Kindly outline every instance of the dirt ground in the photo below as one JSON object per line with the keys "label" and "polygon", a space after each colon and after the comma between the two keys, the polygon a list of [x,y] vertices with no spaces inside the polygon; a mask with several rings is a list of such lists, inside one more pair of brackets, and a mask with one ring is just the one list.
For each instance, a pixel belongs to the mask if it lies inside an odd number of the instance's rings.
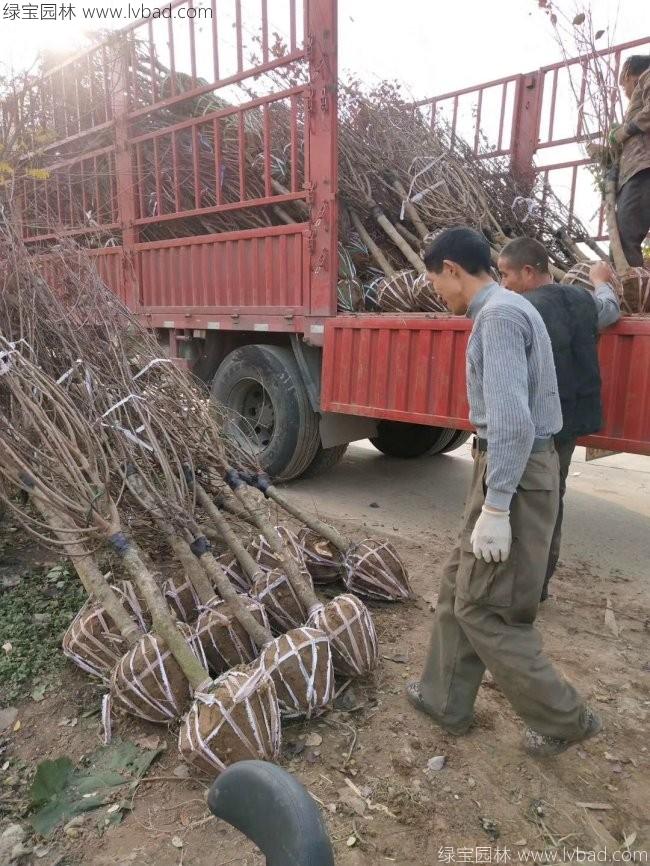
{"label": "dirt ground", "polygon": [[[469,469],[466,453],[434,462],[398,463],[355,449],[328,478],[298,482],[292,489],[304,502],[318,502],[320,512],[343,530],[356,535],[363,529],[390,537],[409,567],[417,601],[403,606],[372,606],[381,645],[381,667],[372,682],[354,683],[339,696],[335,710],[317,722],[284,727],[284,766],[298,775],[321,805],[340,866],[387,863],[415,866],[440,862],[517,862],[523,851],[568,850],[554,862],[568,862],[574,849],[612,857],[615,850],[623,851],[619,862],[645,862],[650,845],[650,679],[647,515],[641,515],[634,499],[646,493],[647,471],[609,469],[577,464],[575,493],[568,497],[567,548],[555,582],[553,599],[542,608],[538,622],[549,655],[603,716],[606,730],[594,740],[551,761],[535,762],[520,750],[522,726],[492,681],[485,681],[479,693],[476,725],[465,738],[453,738],[410,709],[403,696],[404,683],[418,675],[435,603],[439,569],[451,545]],[[177,778],[176,733],[126,719],[117,726],[123,738],[158,737],[169,745],[135,793],[132,810],[121,825],[99,835],[90,815],[73,839],[60,832],[46,843],[47,853],[32,862],[52,866],[150,866],[215,866],[264,864],[264,858],[232,828],[210,817],[204,802],[208,783]],[[98,705],[100,694],[81,673],[69,670],[57,695],[19,705],[20,730],[10,735],[5,758],[33,763],[66,754],[76,761],[100,743],[99,719],[83,714]],[[583,520],[605,545],[620,506],[640,518],[624,541],[629,558],[614,557],[618,568],[593,544],[585,551],[575,539]],[[604,622],[608,597],[614,613],[618,635]],[[443,769],[427,772],[427,762],[438,755],[446,758]],[[323,738],[317,746],[305,744],[305,735],[317,733]],[[79,719],[74,727],[59,725],[65,719]],[[615,500],[619,489],[625,492],[619,507]],[[182,849],[171,843],[175,836],[183,841]]]}

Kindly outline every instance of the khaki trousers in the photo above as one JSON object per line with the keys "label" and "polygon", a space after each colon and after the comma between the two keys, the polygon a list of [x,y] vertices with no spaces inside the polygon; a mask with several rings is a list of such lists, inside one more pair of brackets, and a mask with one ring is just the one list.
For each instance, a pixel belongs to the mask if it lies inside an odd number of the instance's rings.
{"label": "khaki trousers", "polygon": [[458,733],[465,732],[472,720],[474,703],[485,669],[489,669],[498,686],[527,725],[540,734],[571,740],[582,735],[581,714],[584,704],[574,688],[559,675],[543,653],[540,635],[533,626],[545,577],[551,540],[558,512],[559,482],[558,456],[555,451],[532,453],[511,505],[512,549],[508,560],[503,563],[487,563],[474,557],[470,541],[471,533],[484,501],[485,490],[486,454],[475,452],[473,477],[458,542],[443,571],[430,645],[419,689],[424,703],[444,726]]}

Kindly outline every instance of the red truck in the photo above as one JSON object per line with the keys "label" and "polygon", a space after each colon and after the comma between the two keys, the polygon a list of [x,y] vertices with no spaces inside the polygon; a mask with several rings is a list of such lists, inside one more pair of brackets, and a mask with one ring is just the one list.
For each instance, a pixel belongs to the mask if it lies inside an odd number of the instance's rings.
{"label": "red truck", "polygon": [[[85,244],[91,236],[111,240],[90,250],[102,278],[159,337],[169,356],[181,359],[212,386],[214,396],[245,418],[261,461],[272,475],[287,479],[333,466],[350,442],[368,437],[386,454],[406,457],[447,452],[465,442],[470,432],[464,377],[464,357],[469,325],[466,319],[436,314],[341,314],[337,312],[337,0],[284,0],[287,38],[272,50],[267,0],[261,0],[244,20],[241,0],[230,0],[231,21],[212,0],[209,20],[199,23],[193,0],[172,0],[167,19],[137,21],[99,45],[53,68],[3,105],[0,119],[6,131],[19,119],[34,131],[40,111],[51,120],[47,136],[30,141],[31,156],[48,161],[47,178],[24,179],[19,193],[24,215],[24,238],[47,271],[57,265],[48,247],[69,234]],[[497,94],[500,122],[489,156],[510,156],[512,171],[522,176],[565,171],[571,179],[569,208],[573,210],[583,159],[537,160],[583,138],[579,117],[571,129],[562,128],[556,110],[559,78],[568,64],[563,63],[427,100],[433,123],[441,106],[449,105],[454,128],[464,99],[474,99],[475,154],[482,159],[481,107]],[[238,136],[240,171],[244,170],[247,111],[264,113],[281,99],[291,109],[291,149],[303,153],[303,165],[279,191],[265,169],[264,186],[253,195],[242,180],[239,201],[221,201],[217,184],[216,199],[206,203],[197,182],[191,207],[179,202],[182,181],[175,161],[179,133],[196,148],[206,124],[227,125]],[[600,339],[606,425],[584,443],[602,449],[650,454],[650,319],[625,318]],[[295,63],[308,68],[306,80],[236,105],[228,105],[148,131],[145,121],[157,111],[249,82]],[[156,239],[156,228],[169,223],[289,203],[304,202],[304,222]],[[145,178],[144,155],[163,152],[172,154],[171,165],[155,165],[154,177]],[[140,75],[127,74],[108,57],[133,58],[138,45]],[[170,73],[162,84],[157,67],[161,25]],[[254,26],[259,34],[257,58],[248,61],[244,48],[245,35]],[[163,206],[159,190],[163,169],[177,194]],[[645,39],[607,51],[615,64],[626,51],[650,41]],[[93,93],[92,108],[83,108],[80,85]],[[100,191],[99,174],[110,176],[109,193]],[[270,153],[270,124],[264,124],[264,151]],[[296,120],[299,109],[308,119],[299,130]],[[594,237],[603,239],[602,217]],[[45,198],[34,191],[49,187]]]}

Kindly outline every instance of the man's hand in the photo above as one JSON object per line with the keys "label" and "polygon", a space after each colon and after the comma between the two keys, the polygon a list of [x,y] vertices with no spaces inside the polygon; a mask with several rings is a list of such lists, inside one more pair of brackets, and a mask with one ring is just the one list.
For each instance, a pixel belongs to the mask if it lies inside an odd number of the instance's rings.
{"label": "man's hand", "polygon": [[616,276],[611,266],[606,261],[599,261],[592,265],[589,272],[589,278],[593,286],[595,287],[604,283],[614,284],[616,280]]}
{"label": "man's hand", "polygon": [[512,536],[511,537],[510,511],[502,511],[483,505],[482,511],[477,520],[470,539],[475,557],[490,562],[502,562],[507,560],[510,552]]}
{"label": "man's hand", "polygon": [[598,160],[602,159],[606,153],[606,145],[598,143],[593,142],[589,142],[586,146],[586,151],[588,155],[591,159]]}
{"label": "man's hand", "polygon": [[625,125],[621,125],[614,128],[610,131],[608,141],[613,150],[620,149],[630,136],[630,135]]}

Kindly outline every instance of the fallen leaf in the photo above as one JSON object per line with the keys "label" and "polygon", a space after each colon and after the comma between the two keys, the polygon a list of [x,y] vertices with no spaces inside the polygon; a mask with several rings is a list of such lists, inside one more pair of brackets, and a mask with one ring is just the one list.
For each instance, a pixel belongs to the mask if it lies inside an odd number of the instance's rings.
{"label": "fallen leaf", "polygon": [[14,725],[13,727],[13,731],[16,732],[18,732],[21,728],[21,721],[19,720],[17,720]]}
{"label": "fallen leaf", "polygon": [[[146,772],[161,751],[141,751],[134,744],[115,739],[109,747],[99,747],[81,766],[75,767],[70,759],[64,756],[53,760],[46,760],[38,764],[30,791],[32,811],[30,821],[37,835],[48,836],[60,823],[67,822],[65,826],[74,831],[77,822],[83,822],[82,814],[104,807],[116,799],[115,795],[124,786],[136,783]],[[124,805],[109,814],[111,822],[119,821]]]}
{"label": "fallen leaf", "polygon": [[316,747],[321,745],[323,741],[322,736],[314,732],[307,735],[304,742],[307,747]]}
{"label": "fallen leaf", "polygon": [[179,849],[183,848],[183,840],[178,836],[174,836],[171,841],[171,843],[175,848]]}
{"label": "fallen leaf", "polygon": [[3,731],[7,730],[13,726],[17,718],[18,712],[17,708],[13,707],[8,707],[4,709],[0,709],[0,735]]}
{"label": "fallen leaf", "polygon": [[151,736],[146,736],[134,738],[133,742],[140,748],[147,750],[154,750],[158,749],[160,741],[159,737],[155,735],[149,735]]}
{"label": "fallen leaf", "polygon": [[580,808],[583,808],[596,811],[606,811],[614,809],[610,804],[604,803],[580,802],[576,802],[575,805]]}
{"label": "fallen leaf", "polygon": [[384,655],[381,657],[386,660],[391,661],[398,664],[407,664],[409,660],[408,655],[403,653],[396,653],[394,656]]}
{"label": "fallen leaf", "polygon": [[349,836],[346,843],[348,848],[349,847],[353,847],[357,844],[357,840],[356,836],[352,835],[353,836]]}
{"label": "fallen leaf", "polygon": [[363,817],[368,812],[368,804],[360,797],[355,795],[353,792],[343,788],[339,793],[339,799],[341,804],[345,805],[348,809],[359,817]]}
{"label": "fallen leaf", "polygon": [[484,817],[480,817],[480,822],[483,829],[494,841],[499,837],[500,833],[498,826],[495,820],[490,818]]}
{"label": "fallen leaf", "polygon": [[637,835],[637,831],[629,834],[625,833],[624,835],[623,844],[626,848],[630,848],[630,846],[636,841]]}
{"label": "fallen leaf", "polygon": [[611,603],[611,599],[607,598],[604,622],[610,631],[615,637],[619,637],[619,630]]}

